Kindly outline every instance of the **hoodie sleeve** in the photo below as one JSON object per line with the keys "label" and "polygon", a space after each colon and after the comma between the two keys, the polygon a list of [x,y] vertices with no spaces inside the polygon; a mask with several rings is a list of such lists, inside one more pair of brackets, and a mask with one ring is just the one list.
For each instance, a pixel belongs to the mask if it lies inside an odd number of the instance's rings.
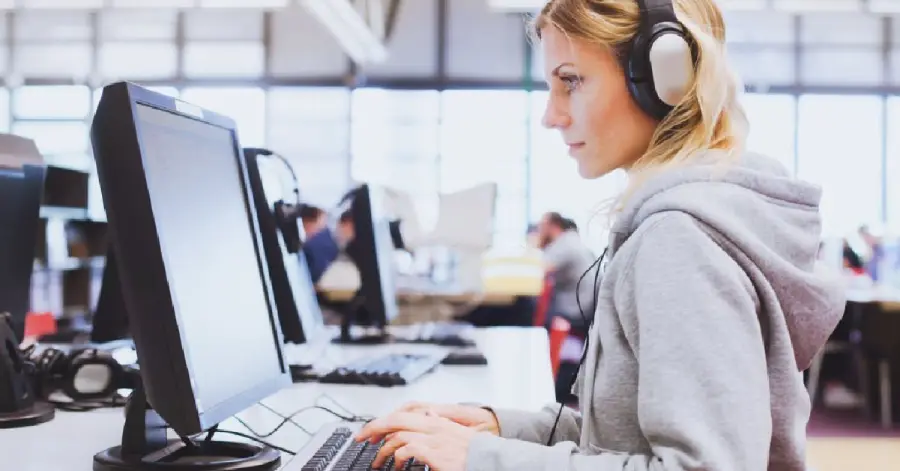
{"label": "hoodie sleeve", "polygon": [[646,454],[609,453],[598,450],[579,450],[574,443],[564,442],[550,447],[480,434],[470,445],[468,471],[506,470],[633,471],[680,471],[698,469],[713,471],[745,470],[766,471],[771,437],[771,424],[766,356],[752,286],[743,271],[688,215],[669,213],[644,222],[650,226],[641,236],[633,260],[625,262],[626,269],[615,282],[615,305],[626,337],[639,364],[638,422],[653,452]]}
{"label": "hoodie sleeve", "polygon": [[[490,408],[499,423],[501,437],[521,440],[534,443],[545,444],[553,427],[560,405],[545,406],[540,412],[527,412],[514,410]],[[563,407],[558,425],[551,443],[563,441],[578,441],[581,429],[581,414],[569,407]]]}

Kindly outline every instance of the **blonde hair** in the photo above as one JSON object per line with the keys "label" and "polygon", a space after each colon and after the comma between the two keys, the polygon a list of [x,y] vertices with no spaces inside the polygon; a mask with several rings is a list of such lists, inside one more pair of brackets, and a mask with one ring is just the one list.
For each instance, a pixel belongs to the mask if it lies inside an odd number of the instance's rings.
{"label": "blonde hair", "polygon": [[[748,125],[739,97],[743,86],[731,69],[726,56],[724,19],[714,0],[673,0],[676,15],[685,28],[695,51],[694,77],[686,94],[668,115],[659,122],[646,152],[634,162],[629,172],[629,183],[617,205],[620,210],[629,195],[652,173],[687,161],[704,151],[715,149],[728,151],[726,155],[735,156],[744,149]],[[611,49],[621,58],[640,26],[641,14],[636,0],[550,0],[531,23],[531,35],[539,40],[542,29],[551,25],[568,37]]]}

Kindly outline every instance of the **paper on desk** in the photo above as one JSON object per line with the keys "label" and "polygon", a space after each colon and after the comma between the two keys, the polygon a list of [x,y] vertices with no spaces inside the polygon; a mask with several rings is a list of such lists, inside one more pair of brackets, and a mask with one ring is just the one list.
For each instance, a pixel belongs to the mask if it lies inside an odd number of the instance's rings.
{"label": "paper on desk", "polygon": [[44,165],[44,160],[35,143],[32,139],[27,138],[11,134],[0,133],[0,168],[6,168],[19,169],[26,165],[40,166]]}

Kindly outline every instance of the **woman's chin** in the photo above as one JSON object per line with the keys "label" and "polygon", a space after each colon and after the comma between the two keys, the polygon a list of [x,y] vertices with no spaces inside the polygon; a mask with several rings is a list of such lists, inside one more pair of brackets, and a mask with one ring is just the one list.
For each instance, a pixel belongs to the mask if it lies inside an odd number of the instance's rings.
{"label": "woman's chin", "polygon": [[588,180],[600,178],[610,171],[604,167],[596,165],[597,164],[592,165],[587,162],[578,161],[578,172],[581,177]]}

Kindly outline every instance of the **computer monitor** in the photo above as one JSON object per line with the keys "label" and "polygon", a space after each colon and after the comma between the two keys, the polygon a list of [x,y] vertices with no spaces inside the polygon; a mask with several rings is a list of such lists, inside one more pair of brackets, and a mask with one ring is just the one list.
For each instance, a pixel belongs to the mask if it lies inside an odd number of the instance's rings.
{"label": "computer monitor", "polygon": [[26,370],[21,367],[24,360],[19,348],[24,338],[25,320],[30,303],[31,281],[36,251],[39,216],[44,184],[45,168],[41,166],[25,165],[0,168],[0,429],[23,427],[37,425],[53,419],[55,415],[54,406],[35,397],[32,381]]}
{"label": "computer monitor", "polygon": [[6,312],[10,313],[14,333],[20,342],[24,339],[25,318],[30,304],[32,274],[36,256],[37,236],[44,183],[45,170],[42,166],[25,165],[17,168],[0,168],[0,313]]}
{"label": "computer monitor", "polygon": [[122,293],[122,287],[120,279],[114,250],[110,247],[107,251],[100,291],[91,324],[91,341],[97,343],[108,342],[130,338],[129,322],[124,299]]}
{"label": "computer monitor", "polygon": [[[281,165],[270,158],[251,152],[244,152],[252,194],[262,238],[262,242],[282,331],[286,341],[298,344],[310,341],[324,330],[323,314],[317,300],[311,277],[303,250],[294,254],[290,253],[278,228],[274,212],[275,203],[283,198],[286,193],[281,183],[281,176],[276,165]],[[300,224],[298,219],[295,224]]]}
{"label": "computer monitor", "polygon": [[[384,329],[398,314],[393,261],[394,244],[392,239],[389,220],[383,210],[384,194],[380,188],[365,183],[354,190],[348,198],[354,229],[354,239],[347,244],[346,252],[358,269],[360,277],[360,287],[343,316],[339,343],[379,343],[388,341]],[[379,334],[368,336],[350,336],[350,328],[352,324],[375,327],[382,330]]]}
{"label": "computer monitor", "polygon": [[[208,469],[234,469],[236,461],[258,464],[260,469],[275,469],[280,463],[278,452],[246,444],[204,440],[187,445],[191,437],[205,431],[292,383],[283,351],[283,341],[270,284],[246,167],[232,119],[126,82],[105,86],[92,124],[91,137],[119,278],[140,368],[140,379],[127,409],[122,444],[94,455],[94,470],[143,469],[142,460],[152,455],[154,460],[186,459],[182,466]],[[174,430],[183,440],[166,441],[163,424]]]}

